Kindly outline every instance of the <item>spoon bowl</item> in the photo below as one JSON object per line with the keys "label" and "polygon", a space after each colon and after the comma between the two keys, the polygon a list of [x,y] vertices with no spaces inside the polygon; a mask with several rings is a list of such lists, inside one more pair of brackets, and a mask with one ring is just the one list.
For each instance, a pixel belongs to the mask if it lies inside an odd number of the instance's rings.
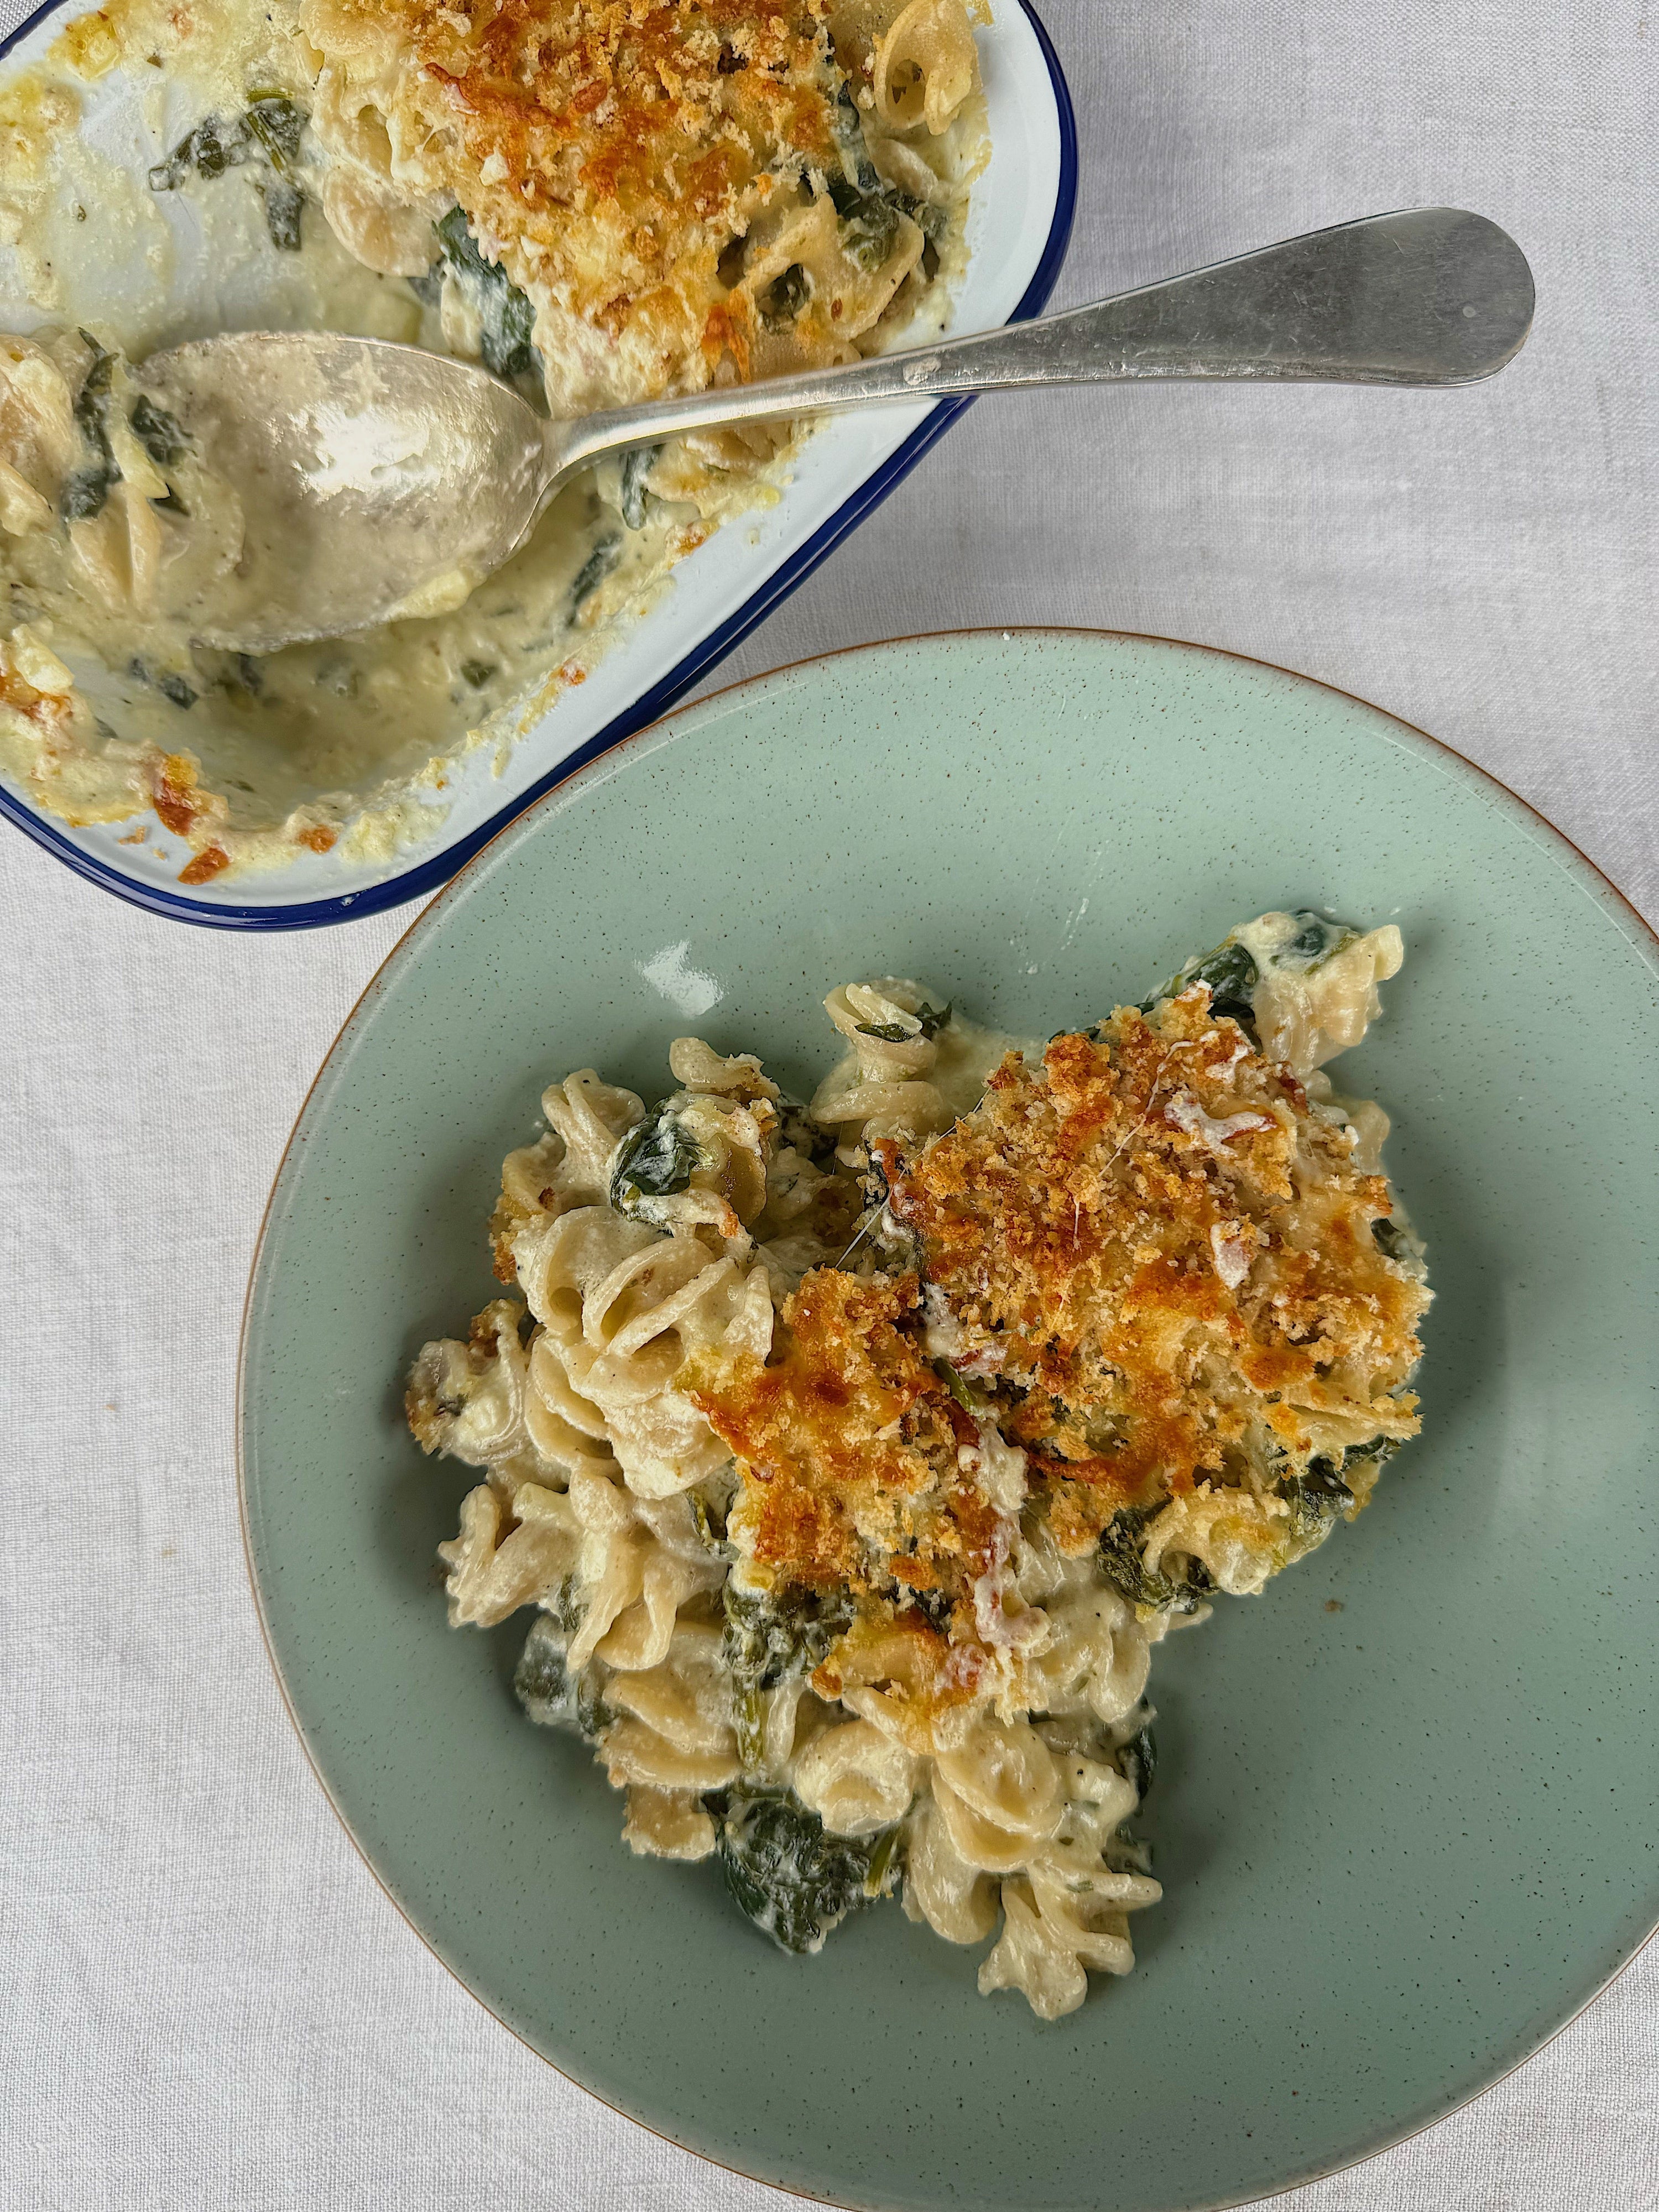
{"label": "spoon bowl", "polygon": [[549,473],[550,426],[511,388],[476,365],[389,342],[313,331],[245,331],[197,341],[149,358],[134,371],[135,380],[186,428],[210,468],[229,483],[242,507],[243,556],[196,631],[204,644],[258,654],[301,639],[349,634],[406,615],[437,614],[458,605],[524,541],[557,478]]}

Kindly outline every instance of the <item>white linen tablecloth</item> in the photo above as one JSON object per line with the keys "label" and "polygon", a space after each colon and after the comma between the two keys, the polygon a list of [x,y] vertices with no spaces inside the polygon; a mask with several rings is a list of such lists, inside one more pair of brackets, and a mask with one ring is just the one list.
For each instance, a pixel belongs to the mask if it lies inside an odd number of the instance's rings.
{"label": "white linen tablecloth", "polygon": [[[792,2201],[692,2160],[586,2098],[518,2045],[440,1967],[380,1893],[328,1811],[283,1712],[255,1623],[238,1538],[232,1438],[234,1367],[244,1282],[270,1175],[307,1085],[343,1016],[410,915],[254,940],[153,921],[88,888],[8,827],[0,834],[4,1112],[0,1122],[1,1392],[8,1447],[0,1470],[0,2203],[117,2212],[556,2206],[757,2212]],[[1534,260],[1540,303],[1529,348],[1496,382],[1456,395],[1182,387],[985,400],[864,529],[726,665],[720,682],[832,647],[942,627],[1052,622],[1174,634],[1290,665],[1376,701],[1464,750],[1543,810],[1659,921],[1659,777],[1656,774],[1656,87],[1659,27],[1644,0],[1046,0],[1078,106],[1084,168],[1078,230],[1056,305],[1102,295],[1329,222],[1415,203],[1458,202],[1503,222]],[[1470,2108],[1382,2158],[1296,2194],[1296,2212],[1627,2212],[1659,2206],[1659,1946],[1542,2053]]]}

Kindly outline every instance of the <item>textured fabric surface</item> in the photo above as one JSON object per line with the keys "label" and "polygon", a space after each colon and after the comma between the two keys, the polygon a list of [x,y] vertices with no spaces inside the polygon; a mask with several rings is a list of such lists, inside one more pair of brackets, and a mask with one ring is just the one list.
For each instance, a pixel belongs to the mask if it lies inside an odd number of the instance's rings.
{"label": "textured fabric surface", "polygon": [[[0,2204],[118,2212],[557,2206],[757,2212],[789,2200],[690,2160],[577,2092],[515,2043],[439,1966],[380,1893],[329,1813],[281,1709],[253,1618],[237,1531],[230,1420],[241,1295],[269,1179],[315,1066],[408,915],[294,939],[243,941],[149,920],[90,890],[8,828],[0,837],[0,933],[10,983],[0,1043],[0,1366],[6,1427],[0,1555]],[[1194,638],[1297,667],[1379,702],[1467,752],[1539,805],[1659,921],[1655,623],[1655,32],[1645,0],[1048,0],[1047,14],[1077,96],[1084,159],[1079,228],[1057,305],[1098,295],[1330,221],[1416,202],[1457,201],[1509,226],[1534,261],[1540,309],[1529,349],[1497,382],[1460,395],[1157,389],[983,402],[861,532],[728,665],[720,680],[871,637],[981,623],[1095,623]],[[1659,1947],[1548,2048],[1472,2107],[1390,2154],[1283,2200],[1302,2212],[1628,2212],[1659,2205]]]}

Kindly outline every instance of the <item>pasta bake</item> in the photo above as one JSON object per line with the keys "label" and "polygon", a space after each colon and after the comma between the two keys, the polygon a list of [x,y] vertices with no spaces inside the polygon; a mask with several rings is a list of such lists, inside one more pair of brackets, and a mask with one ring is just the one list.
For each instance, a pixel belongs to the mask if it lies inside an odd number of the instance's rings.
{"label": "pasta bake", "polygon": [[514,1686],[532,1721],[580,1733],[627,1802],[623,1836],[637,1854],[717,1862],[736,1905],[786,1950],[813,1952],[849,1912],[885,1896],[953,1943],[994,1942],[978,1968],[981,1991],[1016,1989],[1048,2020],[1083,2002],[1089,1973],[1131,1968],[1130,1917],[1161,1896],[1133,1821],[1156,1766],[1148,1681],[1155,1644],[1224,1597],[1253,1595],[1364,1508],[1386,1460],[1415,1432],[1425,1256],[1382,1168],[1384,1113],[1334,1091],[1324,1063],[1361,1039],[1403,954],[1396,928],[1358,932],[1307,912],[1261,915],[1144,1000],[1037,1049],[990,1034],[915,982],[890,978],[837,988],[825,1004],[846,1049],[807,1105],[789,1098],[753,1055],[681,1037],[668,1054],[676,1088],[653,1105],[585,1068],[544,1092],[545,1133],[506,1159],[489,1239],[502,1295],[459,1339],[427,1344],[408,1379],[407,1416],[420,1445],[480,1470],[442,1557],[452,1623],[486,1626],[533,1611]]}
{"label": "pasta bake", "polygon": [[[378,630],[252,657],[205,643],[258,526],[182,425],[137,390],[128,362],[156,348],[226,327],[319,327],[393,339],[476,360],[559,416],[857,358],[920,328],[940,330],[966,256],[969,188],[988,153],[970,0],[800,0],[785,15],[754,0],[116,0],[69,25],[46,60],[0,89],[0,289],[30,304],[0,351],[0,768],[40,808],[76,823],[125,820],[183,842],[185,884],[327,850],[371,861],[435,829],[455,756],[483,741],[505,748],[562,690],[584,682],[609,642],[715,529],[778,498],[799,441],[788,425],[696,433],[596,465],[561,493],[522,551],[476,590],[458,578]],[[98,149],[87,116],[94,88],[125,73],[150,145],[131,174]]]}

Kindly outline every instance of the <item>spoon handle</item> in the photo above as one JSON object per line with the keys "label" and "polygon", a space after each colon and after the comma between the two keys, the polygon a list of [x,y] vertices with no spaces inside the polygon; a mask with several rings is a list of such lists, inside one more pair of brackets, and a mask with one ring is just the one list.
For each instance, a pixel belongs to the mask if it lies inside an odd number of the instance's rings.
{"label": "spoon handle", "polygon": [[558,461],[566,467],[597,454],[695,428],[1017,386],[1161,379],[1297,380],[1436,386],[1468,384],[1492,374],[1511,358],[1528,334],[1535,296],[1530,269],[1519,247],[1494,222],[1461,210],[1430,209],[1385,214],[1315,232],[1059,315],[836,368],[601,413],[565,426]]}

